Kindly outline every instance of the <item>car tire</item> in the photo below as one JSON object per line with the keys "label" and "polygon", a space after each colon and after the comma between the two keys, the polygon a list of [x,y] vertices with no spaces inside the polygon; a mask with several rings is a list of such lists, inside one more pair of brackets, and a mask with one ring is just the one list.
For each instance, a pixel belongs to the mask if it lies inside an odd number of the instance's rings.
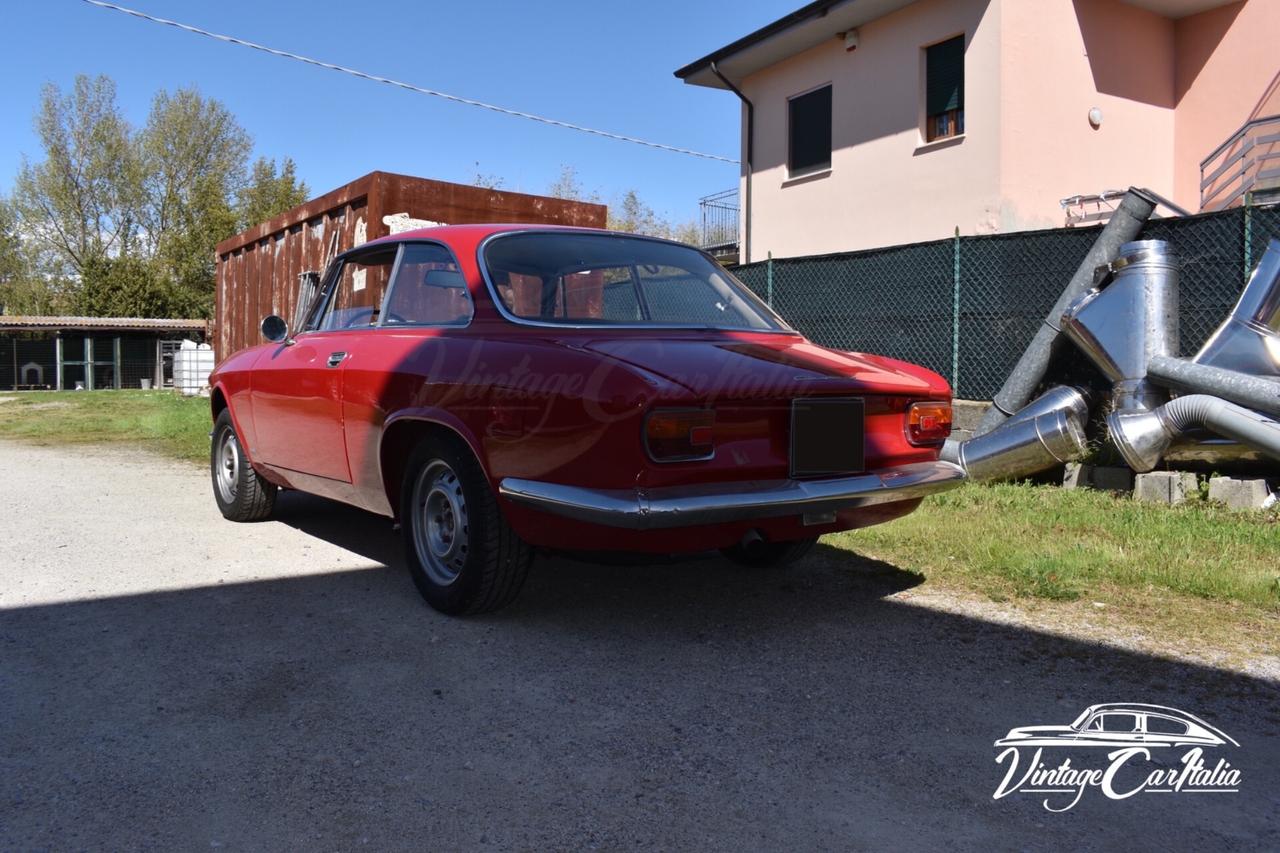
{"label": "car tire", "polygon": [[532,549],[518,537],[505,520],[484,471],[468,447],[459,440],[438,436],[423,441],[411,456],[402,482],[400,519],[406,546],[406,560],[416,587],[431,607],[448,615],[489,613],[510,604],[517,596],[527,576],[532,559]]}
{"label": "car tire", "polygon": [[803,558],[818,541],[818,536],[794,541],[774,542],[757,540],[748,544],[739,543],[729,547],[721,549],[721,553],[729,560],[741,566],[752,568],[770,568],[786,566]]}
{"label": "car tire", "polygon": [[248,462],[243,453],[229,411],[225,408],[216,419],[211,441],[210,466],[214,497],[220,511],[226,519],[238,522],[252,522],[268,518],[273,510],[277,494],[277,487],[261,478]]}

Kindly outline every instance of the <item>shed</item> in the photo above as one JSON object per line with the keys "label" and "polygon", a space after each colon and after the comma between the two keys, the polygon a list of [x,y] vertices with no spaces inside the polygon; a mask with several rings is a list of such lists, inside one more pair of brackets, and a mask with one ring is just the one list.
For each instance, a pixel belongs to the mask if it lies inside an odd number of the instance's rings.
{"label": "shed", "polygon": [[34,316],[0,315],[0,390],[34,390],[113,389],[169,386],[172,382],[172,360],[183,339],[203,340],[206,333],[205,320],[63,316]]}
{"label": "shed", "polygon": [[216,294],[213,340],[217,360],[260,342],[259,323],[268,314],[281,315],[295,328],[328,260],[337,254],[372,239],[427,225],[509,222],[605,227],[607,208],[603,205],[485,188],[375,171],[217,244]]}

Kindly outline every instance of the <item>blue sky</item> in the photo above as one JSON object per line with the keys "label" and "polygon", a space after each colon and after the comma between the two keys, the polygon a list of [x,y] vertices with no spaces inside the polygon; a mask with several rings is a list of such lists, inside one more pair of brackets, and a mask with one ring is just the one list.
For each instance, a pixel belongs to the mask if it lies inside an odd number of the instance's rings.
{"label": "blue sky", "polygon": [[[110,75],[117,82],[119,101],[129,121],[141,125],[155,90],[193,84],[228,105],[255,141],[255,155],[294,158],[313,192],[326,191],[375,168],[466,183],[478,172],[500,176],[506,189],[542,193],[565,164],[574,165],[585,188],[599,190],[607,202],[633,187],[656,209],[676,221],[694,218],[698,196],[734,186],[738,167],[587,136],[396,89],[204,38],[70,0],[5,4],[7,41],[0,55],[0,192],[9,192],[22,155],[42,156],[31,125],[41,86],[49,80],[67,89],[77,73]],[[737,158],[739,105],[730,93],[686,86],[671,75],[674,69],[802,5],[801,0],[653,0],[645,2],[434,2],[386,0],[377,4],[310,2],[115,0],[123,6],[427,87],[606,130]]]}

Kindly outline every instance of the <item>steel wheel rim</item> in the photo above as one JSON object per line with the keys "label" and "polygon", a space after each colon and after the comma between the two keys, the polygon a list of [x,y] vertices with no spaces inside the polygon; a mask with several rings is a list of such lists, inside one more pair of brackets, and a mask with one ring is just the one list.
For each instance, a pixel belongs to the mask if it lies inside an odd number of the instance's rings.
{"label": "steel wheel rim", "polygon": [[229,429],[223,432],[218,449],[216,464],[215,477],[220,496],[224,503],[230,504],[235,501],[238,489],[238,481],[241,464],[241,457],[237,439],[233,431]]}
{"label": "steel wheel rim", "polygon": [[413,515],[411,520],[414,546],[419,562],[432,582],[441,586],[447,586],[456,580],[465,564],[469,551],[469,520],[465,498],[459,478],[450,466],[442,460],[433,460],[424,467],[415,481],[412,498]]}

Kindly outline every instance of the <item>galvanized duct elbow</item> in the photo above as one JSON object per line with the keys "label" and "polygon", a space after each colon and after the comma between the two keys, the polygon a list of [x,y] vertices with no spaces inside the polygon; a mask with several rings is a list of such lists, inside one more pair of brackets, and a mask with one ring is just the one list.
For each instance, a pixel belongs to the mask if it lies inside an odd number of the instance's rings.
{"label": "galvanized duct elbow", "polygon": [[1007,421],[996,429],[958,445],[956,449],[956,461],[973,481],[995,481],[1015,479],[1052,468],[1083,456],[1086,448],[1086,440],[1082,423],[1074,412],[1067,409],[1059,409],[1032,417]]}
{"label": "galvanized duct elbow", "polygon": [[1250,375],[1227,369],[1169,357],[1157,357],[1152,359],[1147,372],[1154,381],[1181,392],[1208,394],[1272,415],[1280,415],[1280,381]]}
{"label": "galvanized duct elbow", "polygon": [[1219,398],[1203,394],[1196,394],[1177,398],[1150,412],[1132,413],[1114,413],[1108,416],[1107,423],[1112,440],[1130,467],[1140,473],[1154,470],[1173,440],[1194,429],[1201,428],[1253,447],[1273,458],[1280,459],[1280,423],[1263,415]]}

